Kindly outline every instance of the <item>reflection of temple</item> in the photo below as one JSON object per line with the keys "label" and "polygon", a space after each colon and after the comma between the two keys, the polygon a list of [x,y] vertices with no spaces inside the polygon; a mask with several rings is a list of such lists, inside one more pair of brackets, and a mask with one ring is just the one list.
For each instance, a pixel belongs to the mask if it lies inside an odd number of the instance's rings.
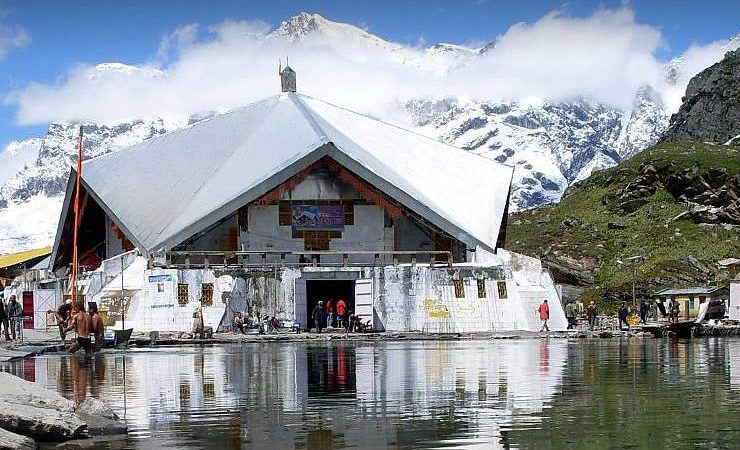
{"label": "reflection of temple", "polygon": [[[247,445],[269,441],[277,448],[323,448],[322,443],[332,441],[335,447],[382,448],[393,445],[422,446],[446,439],[463,439],[469,429],[477,430],[478,435],[467,446],[481,445],[491,449],[491,442],[502,442],[501,428],[524,415],[541,411],[558,391],[566,362],[567,341],[518,341],[512,342],[475,343],[472,347],[466,344],[442,342],[316,347],[299,345],[282,348],[280,369],[264,372],[259,377],[249,374],[257,384],[251,386],[250,402],[255,401],[254,407],[242,408],[242,421],[245,426],[244,437]],[[282,405],[282,413],[265,415],[265,410]],[[270,346],[251,352],[264,358]],[[296,370],[290,371],[291,360]],[[259,392],[259,401],[253,398]]]}
{"label": "reflection of temple", "polygon": [[[449,440],[463,441],[468,448],[480,445],[490,449],[492,441],[504,445],[507,427],[521,420],[539,420],[535,414],[541,412],[559,391],[567,357],[567,341],[526,340],[483,342],[413,342],[346,345],[262,344],[131,351],[102,355],[105,365],[79,367],[84,357],[48,357],[28,360],[16,367],[16,373],[27,377],[33,370],[35,380],[75,398],[82,391],[108,400],[121,416],[125,416],[134,437],[147,439],[146,446],[175,445],[185,439],[207,439],[220,448],[326,448],[350,446],[361,448],[422,447]],[[74,385],[88,382],[86,390]]]}

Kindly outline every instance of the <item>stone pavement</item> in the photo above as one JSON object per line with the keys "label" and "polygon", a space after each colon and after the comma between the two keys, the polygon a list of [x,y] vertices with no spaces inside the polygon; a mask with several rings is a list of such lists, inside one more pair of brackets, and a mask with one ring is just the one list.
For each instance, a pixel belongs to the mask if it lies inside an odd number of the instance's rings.
{"label": "stone pavement", "polygon": [[48,351],[53,351],[58,350],[61,343],[57,329],[41,330],[29,330],[27,329],[23,331],[23,341],[19,340],[5,341],[4,336],[0,336],[0,362],[6,361]]}

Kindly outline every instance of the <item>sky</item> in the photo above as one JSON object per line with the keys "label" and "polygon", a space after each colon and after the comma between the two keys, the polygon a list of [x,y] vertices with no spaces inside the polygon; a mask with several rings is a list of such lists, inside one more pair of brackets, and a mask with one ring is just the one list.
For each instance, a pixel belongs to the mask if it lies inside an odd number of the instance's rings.
{"label": "sky", "polygon": [[[107,0],[64,2],[24,0],[0,2],[0,143],[2,149],[12,140],[42,135],[50,120],[96,119],[113,120],[140,113],[153,103],[161,109],[151,112],[161,114],[225,108],[258,98],[272,87],[249,70],[273,73],[277,54],[290,53],[344,76],[305,74],[305,85],[338,101],[343,100],[368,111],[376,111],[378,92],[398,95],[403,92],[498,96],[519,95],[523,97],[564,96],[592,93],[597,100],[620,105],[641,82],[654,82],[662,63],[682,54],[695,55],[697,70],[717,56],[717,41],[739,34],[740,2],[716,1],[569,1],[488,0],[332,1],[157,1]],[[440,41],[475,46],[501,39],[494,53],[478,65],[458,72],[454,79],[436,74],[434,69],[410,71],[356,47],[337,49],[325,43],[313,43],[300,51],[278,45],[264,46],[258,38],[285,19],[301,11],[316,12],[331,20],[357,25],[389,41],[399,42],[413,51]],[[124,79],[112,74],[92,83],[85,71],[97,63],[122,62],[146,69]],[[350,75],[375,88],[360,99],[344,79]],[[243,99],[233,100],[235,92],[252,89]],[[192,98],[195,91],[204,98]]]}

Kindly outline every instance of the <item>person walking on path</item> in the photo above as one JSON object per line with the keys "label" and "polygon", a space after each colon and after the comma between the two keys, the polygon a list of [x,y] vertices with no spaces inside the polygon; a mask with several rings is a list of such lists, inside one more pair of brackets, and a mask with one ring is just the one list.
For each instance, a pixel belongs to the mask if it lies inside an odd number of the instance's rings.
{"label": "person walking on path", "polygon": [[4,333],[6,341],[10,341],[9,330],[9,317],[8,313],[7,308],[4,301],[4,297],[0,293],[0,328]]}
{"label": "person walking on path", "polygon": [[678,321],[678,317],[680,312],[680,308],[678,302],[674,299],[672,298],[669,302],[668,313],[669,311],[670,318],[672,323],[677,323]]}
{"label": "person walking on path", "polygon": [[538,309],[539,316],[542,323],[542,327],[541,325],[540,331],[550,331],[548,325],[547,321],[549,320],[549,306],[546,299],[545,299]]}
{"label": "person walking on path", "polygon": [[312,316],[314,323],[316,329],[318,333],[321,333],[323,316],[323,302],[319,301],[315,306],[312,311]]}
{"label": "person walking on path", "polygon": [[92,302],[89,304],[90,308],[91,330],[92,335],[95,337],[95,345],[94,350],[98,351],[103,348],[105,327],[102,319],[98,312],[98,308],[97,303]]}
{"label": "person walking on path", "polygon": [[650,311],[650,308],[648,304],[645,300],[646,299],[641,299],[639,307],[640,318],[642,324],[646,324],[647,322],[647,318]]}
{"label": "person walking on path", "polygon": [[78,311],[72,319],[70,326],[67,331],[74,329],[77,334],[77,340],[68,350],[69,353],[76,353],[80,348],[84,349],[86,354],[90,354],[91,350],[92,350],[90,333],[92,329],[92,325],[90,315],[84,310],[84,303],[80,302],[76,304]]}
{"label": "person walking on path", "polygon": [[567,329],[576,329],[575,310],[575,306],[573,302],[570,302],[565,305],[565,314],[568,324]]}
{"label": "person walking on path", "polygon": [[622,303],[618,311],[619,324],[619,328],[621,332],[623,329],[622,324],[626,325],[628,331],[630,328],[630,326],[627,320],[627,318],[629,314],[629,307],[628,307],[626,302],[622,302]]}
{"label": "person walking on path", "polygon": [[592,300],[587,308],[587,315],[589,324],[589,328],[592,332],[594,330],[595,326],[596,319],[598,314],[598,310],[594,300]]}
{"label": "person walking on path", "polygon": [[334,316],[334,303],[332,299],[328,299],[326,304],[325,306],[327,321],[326,319],[326,324],[327,328],[333,328]]}
{"label": "person walking on path", "polygon": [[346,304],[344,300],[340,298],[337,303],[336,305],[336,309],[338,326],[340,328],[344,328],[345,324]]}
{"label": "person walking on path", "polygon": [[21,305],[17,301],[15,295],[10,295],[9,302],[7,308],[7,314],[10,322],[12,339],[15,340],[20,337],[21,333],[20,327],[22,326],[22,309]]}

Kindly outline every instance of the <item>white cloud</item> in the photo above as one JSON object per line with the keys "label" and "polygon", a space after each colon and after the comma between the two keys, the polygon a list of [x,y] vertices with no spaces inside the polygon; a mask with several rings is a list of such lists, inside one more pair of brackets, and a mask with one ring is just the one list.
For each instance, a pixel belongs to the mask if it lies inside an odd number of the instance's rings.
{"label": "white cloud", "polygon": [[81,65],[56,84],[32,83],[10,94],[5,101],[18,107],[17,122],[27,124],[63,120],[117,121],[135,117],[183,115],[206,111],[230,109],[273,94],[280,90],[277,72],[278,58],[290,55],[291,66],[298,71],[298,91],[386,118],[394,111],[396,99],[425,95],[496,99],[565,99],[582,96],[628,109],[635,89],[644,83],[659,84],[663,75],[662,64],[654,55],[664,45],[658,28],[636,22],[631,8],[612,9],[601,9],[584,18],[572,17],[561,11],[550,13],[534,23],[514,25],[497,39],[495,47],[461,65],[458,57],[382,41],[355,27],[333,26],[295,42],[269,35],[269,26],[261,22],[229,21],[206,28],[191,23],[163,38],[159,51],[151,62],[132,69],[96,70],[94,66]]}
{"label": "white cloud", "polygon": [[722,59],[726,52],[737,49],[740,45],[740,35],[731,40],[720,40],[704,45],[694,44],[688,49],[678,58],[670,63],[669,68],[677,66],[678,70],[674,75],[673,79],[664,80],[660,85],[660,90],[663,96],[665,104],[668,110],[672,112],[677,111],[682,102],[682,97],[684,94],[689,81],[693,76]]}

